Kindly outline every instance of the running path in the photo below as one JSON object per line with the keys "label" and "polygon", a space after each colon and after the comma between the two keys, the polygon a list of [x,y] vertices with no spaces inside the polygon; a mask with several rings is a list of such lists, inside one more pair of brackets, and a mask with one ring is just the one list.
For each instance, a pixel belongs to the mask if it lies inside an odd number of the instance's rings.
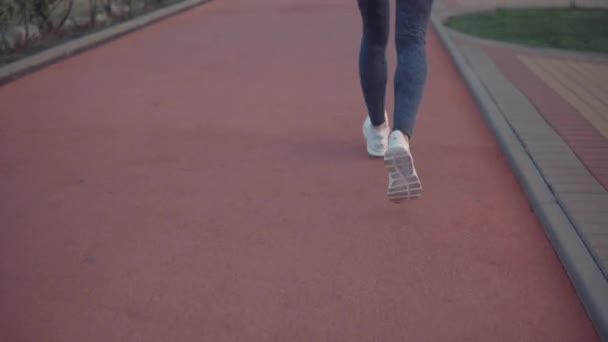
{"label": "running path", "polygon": [[430,79],[415,140],[415,156],[426,192],[420,200],[396,207],[383,198],[387,179],[381,161],[367,159],[360,132],[363,108],[356,72],[359,19],[353,0],[216,1],[52,66],[0,88],[0,173],[0,218],[0,341],[595,341],[596,336],[558,260],[465,87],[434,33],[429,34]]}

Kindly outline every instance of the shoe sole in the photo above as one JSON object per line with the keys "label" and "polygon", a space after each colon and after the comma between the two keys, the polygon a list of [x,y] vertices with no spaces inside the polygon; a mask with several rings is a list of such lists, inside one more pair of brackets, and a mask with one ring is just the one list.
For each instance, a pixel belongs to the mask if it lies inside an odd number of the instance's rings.
{"label": "shoe sole", "polygon": [[385,156],[385,153],[382,151],[377,151],[373,149],[368,146],[367,149],[367,153],[372,157],[376,158],[380,158]]}
{"label": "shoe sole", "polygon": [[408,151],[400,149],[388,150],[385,155],[384,163],[389,175],[389,184],[386,196],[392,202],[397,203],[408,200],[418,199],[422,193],[422,186],[419,178],[415,170],[412,156]]}

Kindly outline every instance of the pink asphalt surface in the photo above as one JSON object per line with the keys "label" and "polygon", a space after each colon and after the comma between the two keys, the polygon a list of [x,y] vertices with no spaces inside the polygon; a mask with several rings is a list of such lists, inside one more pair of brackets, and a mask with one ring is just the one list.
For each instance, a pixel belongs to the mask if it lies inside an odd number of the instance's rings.
{"label": "pink asphalt surface", "polygon": [[425,192],[420,200],[397,206],[385,200],[386,175],[381,161],[367,158],[359,129],[365,113],[358,83],[356,60],[360,30],[355,1],[218,0],[34,73],[0,88],[0,341],[90,341],[594,341],[598,339],[561,265],[459,75],[433,32],[429,33],[430,77],[415,138],[414,152]]}

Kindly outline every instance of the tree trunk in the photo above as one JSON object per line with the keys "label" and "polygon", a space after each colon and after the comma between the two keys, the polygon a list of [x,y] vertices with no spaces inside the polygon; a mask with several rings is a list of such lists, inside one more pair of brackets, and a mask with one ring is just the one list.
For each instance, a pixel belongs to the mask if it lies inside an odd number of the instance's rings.
{"label": "tree trunk", "polygon": [[73,6],[74,1],[73,0],[69,0],[69,3],[68,8],[65,13],[63,17],[60,20],[57,25],[53,28],[53,32],[61,30],[61,29],[69,17],[71,13]]}
{"label": "tree trunk", "polygon": [[96,26],[96,19],[97,5],[97,1],[95,0],[89,0],[90,6],[90,24],[93,28],[94,27]]}
{"label": "tree trunk", "polygon": [[23,46],[28,46],[29,39],[30,35],[30,17],[32,9],[31,3],[29,0],[24,2],[24,12],[23,16],[25,28],[25,36],[23,42]]}

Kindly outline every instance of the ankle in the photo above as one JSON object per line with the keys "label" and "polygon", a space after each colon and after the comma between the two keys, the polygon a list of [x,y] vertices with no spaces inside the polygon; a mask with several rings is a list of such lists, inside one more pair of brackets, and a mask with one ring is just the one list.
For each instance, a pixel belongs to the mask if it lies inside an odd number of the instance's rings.
{"label": "ankle", "polygon": [[400,132],[403,136],[406,142],[409,143],[411,139],[410,135],[402,130],[397,128],[394,128],[393,131],[395,131]]}
{"label": "ankle", "polygon": [[382,119],[382,121],[380,122],[374,122],[370,120],[372,125],[372,127],[379,129],[381,128],[385,128],[387,126],[387,122],[386,119]]}
{"label": "ankle", "polygon": [[384,129],[388,127],[388,126],[386,121],[378,125],[373,125],[372,123],[372,127],[376,129]]}

